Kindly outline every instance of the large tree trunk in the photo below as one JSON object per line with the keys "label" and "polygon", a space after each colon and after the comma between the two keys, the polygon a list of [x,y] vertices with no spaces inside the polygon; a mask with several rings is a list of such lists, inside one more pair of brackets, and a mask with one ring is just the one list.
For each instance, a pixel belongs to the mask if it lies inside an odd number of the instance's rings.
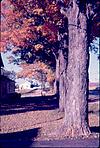
{"label": "large tree trunk", "polygon": [[82,135],[88,135],[90,131],[89,132],[88,123],[88,105],[87,101],[88,97],[87,94],[88,80],[87,82],[88,74],[88,58],[87,39],[87,22],[86,17],[84,13],[80,12],[79,8],[75,1],[76,0],[73,0],[73,3],[69,12],[68,13],[68,20],[69,42],[68,61],[68,65],[66,75],[65,77],[66,83],[67,86],[63,87],[67,93],[63,94],[65,95],[65,101],[64,110],[65,112],[64,123],[61,129],[62,129],[62,133],[67,136],[74,137]]}
{"label": "large tree trunk", "polygon": [[64,123],[66,127],[66,131],[67,135],[72,136],[70,137],[82,135],[86,135],[89,133],[88,124],[88,119],[87,114],[88,116],[87,107],[88,107],[87,100],[87,87],[88,67],[88,58],[87,39],[87,22],[86,17],[84,14],[84,13],[79,12],[79,9],[76,3],[74,1],[73,3],[73,7],[68,17],[69,29],[69,52],[68,59],[67,78],[67,83],[68,87],[65,105],[65,114]]}

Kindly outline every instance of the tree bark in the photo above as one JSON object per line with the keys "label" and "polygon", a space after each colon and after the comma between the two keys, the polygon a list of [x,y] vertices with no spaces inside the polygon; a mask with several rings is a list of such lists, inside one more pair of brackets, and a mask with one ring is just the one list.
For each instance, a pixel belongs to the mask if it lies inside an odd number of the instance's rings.
{"label": "tree bark", "polygon": [[59,98],[59,58],[56,58],[56,65],[55,78],[54,87],[54,91],[58,98]]}
{"label": "tree bark", "polygon": [[65,112],[64,123],[62,132],[67,136],[74,137],[82,135],[88,135],[90,131],[89,132],[88,123],[88,112],[87,94],[87,90],[88,66],[88,58],[87,39],[87,22],[85,14],[80,12],[79,8],[75,1],[76,0],[73,0],[73,4],[72,7],[68,13],[68,23],[69,29],[68,27],[69,35],[69,45],[68,64],[66,76],[66,85],[68,85],[64,88],[67,93],[64,95],[66,95],[64,108]]}
{"label": "tree bark", "polygon": [[64,111],[64,110],[65,106],[64,108],[65,102],[65,92],[66,94],[65,90],[66,92],[65,86],[66,88],[66,74],[67,64],[66,60],[64,56],[63,50],[59,50],[59,54],[57,59],[56,60],[56,74],[55,78],[54,89],[58,99],[59,99],[59,111],[62,111],[60,112]]}
{"label": "tree bark", "polygon": [[65,103],[66,89],[67,84],[66,83],[66,73],[68,61],[68,20],[65,16],[63,19],[63,22],[64,32],[58,35],[60,35],[60,42],[59,57],[59,109],[61,112],[64,111],[65,107],[64,108]]}
{"label": "tree bark", "polygon": [[65,95],[66,87],[65,89],[66,85],[65,83],[66,83],[65,77],[66,69],[66,64],[67,64],[65,59],[64,56],[63,52],[64,51],[60,50],[59,57],[59,109],[61,112],[64,111],[65,107],[64,108],[65,102]]}

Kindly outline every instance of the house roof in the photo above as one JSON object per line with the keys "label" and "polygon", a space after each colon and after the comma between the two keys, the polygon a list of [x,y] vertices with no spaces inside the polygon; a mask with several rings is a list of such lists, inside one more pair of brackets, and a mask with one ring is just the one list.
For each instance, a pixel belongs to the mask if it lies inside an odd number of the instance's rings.
{"label": "house roof", "polygon": [[3,60],[2,62],[1,52],[0,54],[0,67],[4,67]]}

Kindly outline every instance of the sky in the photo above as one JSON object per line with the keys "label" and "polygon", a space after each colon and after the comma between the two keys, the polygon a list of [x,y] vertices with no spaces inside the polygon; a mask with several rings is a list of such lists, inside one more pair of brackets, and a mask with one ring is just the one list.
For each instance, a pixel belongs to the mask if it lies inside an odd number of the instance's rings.
{"label": "sky", "polygon": [[92,52],[91,54],[90,52],[90,59],[89,72],[89,81],[92,82],[99,82],[99,62],[100,62],[97,58],[97,55]]}
{"label": "sky", "polygon": [[9,63],[9,61],[7,57],[11,56],[12,55],[11,51],[9,51],[5,53],[2,52],[1,54],[4,66],[5,70],[19,72],[21,69],[21,67],[12,63]]}
{"label": "sky", "polygon": [[[99,82],[99,61],[97,57],[97,54],[93,53],[95,52],[90,52],[90,57],[89,72],[89,81],[92,82],[97,82],[95,83]],[[22,69],[21,68],[19,65],[16,65],[12,63],[9,64],[9,59],[8,61],[7,57],[11,56],[11,51],[6,52],[8,53],[1,53],[2,58],[4,65],[5,69],[9,71],[13,71],[18,72]],[[98,38],[96,42],[99,43],[99,39]],[[16,80],[22,82],[22,80],[20,79],[18,80]],[[98,45],[99,47],[99,44]]]}
{"label": "sky", "polygon": [[[19,65],[11,63],[9,63],[9,61],[7,57],[11,56],[11,55],[15,56],[10,52],[12,51],[9,51],[4,53],[2,52],[1,54],[4,66],[4,69],[8,71],[14,71],[16,73],[21,71],[22,69]],[[19,78],[15,80],[17,84],[21,84],[29,81],[29,79],[27,78]],[[36,80],[32,79],[33,82],[34,80],[34,83],[40,83]]]}
{"label": "sky", "polygon": [[93,44],[96,45],[94,46],[98,48],[98,49],[97,53],[94,53],[94,51],[90,51],[90,55],[89,68],[89,81],[92,82],[99,82],[100,80],[99,81],[100,75],[99,77],[100,68],[99,70],[100,60],[98,60],[98,54],[100,54],[100,49],[99,48],[100,42],[100,38],[96,38],[93,42]]}

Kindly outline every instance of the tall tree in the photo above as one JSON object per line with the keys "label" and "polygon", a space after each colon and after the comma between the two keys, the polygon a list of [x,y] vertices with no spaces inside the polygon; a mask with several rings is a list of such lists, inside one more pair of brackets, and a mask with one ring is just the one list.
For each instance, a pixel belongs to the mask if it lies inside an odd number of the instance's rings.
{"label": "tall tree", "polygon": [[[61,13],[65,15],[68,19],[68,37],[69,41],[68,46],[68,64],[67,69],[64,77],[65,85],[61,85],[65,92],[64,109],[65,111],[64,124],[62,128],[62,133],[66,134],[68,136],[75,137],[81,135],[87,135],[91,132],[89,130],[88,119],[88,80],[89,82],[88,76],[89,56],[89,48],[90,39],[87,37],[91,37],[90,34],[91,36],[92,31],[88,25],[93,25],[89,23],[91,22],[92,24],[92,19],[94,15],[92,12],[94,8],[91,8],[91,11],[87,8],[92,3],[88,3],[88,1],[72,0],[70,0],[67,4],[63,3],[61,10]],[[87,12],[88,10],[88,14],[91,16],[87,16]],[[60,57],[62,61],[62,56],[60,56]],[[63,62],[62,66],[63,64],[64,66],[64,60]]]}
{"label": "tall tree", "polygon": [[85,134],[86,135],[88,131],[87,120],[87,86],[88,78],[87,80],[88,72],[88,62],[87,35],[87,20],[85,15],[84,12],[82,13],[75,0],[70,3],[71,4],[70,8],[70,12],[68,12],[68,21],[69,41],[69,48],[68,63],[66,79],[66,83],[68,83],[66,98],[65,107],[65,118],[64,120],[66,128],[66,133],[71,136],[83,135]]}
{"label": "tall tree", "polygon": [[[60,84],[58,88],[59,79],[60,77],[58,76],[59,72],[59,48],[60,48],[60,51],[63,47],[63,39],[64,38],[60,37],[61,38],[59,41],[58,36],[59,36],[57,32],[59,32],[60,36],[61,36],[66,32],[64,28],[64,24],[63,17],[60,12],[58,5],[56,5],[56,1],[44,1],[42,5],[39,1],[33,1],[35,0],[29,1],[25,1],[21,0],[17,1],[8,0],[4,0],[2,3],[2,22],[1,26],[2,30],[2,34],[1,45],[2,43],[1,51],[5,49],[9,49],[11,48],[16,55],[21,55],[21,59],[31,64],[33,63],[35,59],[37,59],[44,62],[53,68],[54,71],[55,67],[56,64],[56,83],[55,92],[58,90],[57,94],[58,93],[59,93],[60,88],[59,90]],[[20,59],[15,60],[14,58],[14,62],[19,63]],[[59,43],[61,39],[61,43],[60,47],[59,47]],[[62,97],[60,96],[60,101]],[[58,89],[56,89],[57,86]],[[2,25],[5,24],[7,25]]]}
{"label": "tall tree", "polygon": [[[57,48],[57,32],[59,25],[56,24],[59,23],[62,18],[57,14],[61,14],[57,7],[55,3],[55,1],[45,1],[42,3],[38,1],[31,0],[25,1],[21,0],[17,1],[9,0],[5,0],[1,3],[2,5],[2,13],[1,34],[1,51],[12,49],[13,53],[17,56],[18,54],[18,58],[16,59],[13,58],[14,63],[20,63],[24,61],[27,63],[31,64],[31,68],[35,60],[36,60],[43,62],[48,65],[52,67],[52,68],[54,72],[55,67],[55,63],[56,61],[55,56],[58,49]],[[49,72],[49,67],[48,70]]]}

